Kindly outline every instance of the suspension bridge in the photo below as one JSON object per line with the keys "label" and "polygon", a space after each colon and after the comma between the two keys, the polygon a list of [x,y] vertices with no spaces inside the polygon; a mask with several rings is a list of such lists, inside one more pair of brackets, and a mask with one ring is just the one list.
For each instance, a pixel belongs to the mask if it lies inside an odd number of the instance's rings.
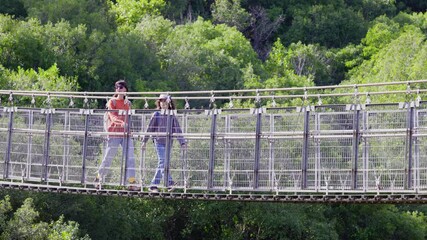
{"label": "suspension bridge", "polygon": [[[124,144],[109,167],[109,173],[101,179],[101,188],[95,188],[94,180],[101,162],[109,133],[104,131],[103,125],[106,109],[98,107],[95,101],[104,101],[114,93],[90,92],[55,92],[0,90],[2,105],[0,112],[0,188],[46,192],[154,198],[252,201],[281,202],[340,202],[363,203],[390,202],[422,203],[427,202],[427,104],[422,98],[427,90],[422,87],[427,80],[418,81],[315,87],[247,90],[169,92],[183,107],[176,110],[163,110],[160,114],[169,118],[176,117],[183,133],[175,133],[169,123],[165,132],[156,134],[165,138],[171,147],[170,155],[166,155],[164,181],[171,175],[176,183],[174,192],[166,192],[167,184],[162,183],[165,190],[154,193],[147,191],[158,162],[154,144],[149,140],[145,149],[141,150],[141,140],[154,134],[147,131],[148,124],[155,111],[149,103],[156,99],[158,92],[126,93],[131,101],[141,101],[143,108],[117,112],[129,118],[129,124],[119,136],[132,140],[134,144]],[[130,191],[126,189],[127,148],[134,152],[136,177],[140,191]],[[373,98],[383,96],[396,96],[402,102],[375,103]],[[235,102],[251,100],[253,108],[235,108]],[[298,106],[280,107],[278,103],[300,99]],[[343,99],[344,104],[322,104],[326,98]],[[183,150],[174,139],[180,137],[186,139],[188,146]],[[388,87],[402,90],[384,90]],[[54,108],[55,102],[62,107]],[[220,101],[222,108],[215,107]],[[377,89],[369,92],[363,89]]]}

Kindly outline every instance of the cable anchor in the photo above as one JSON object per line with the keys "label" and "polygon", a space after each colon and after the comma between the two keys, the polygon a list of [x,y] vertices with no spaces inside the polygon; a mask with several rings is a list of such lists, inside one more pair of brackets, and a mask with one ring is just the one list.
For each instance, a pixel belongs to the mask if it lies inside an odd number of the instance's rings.
{"label": "cable anchor", "polygon": [[34,94],[32,94],[31,105],[33,107],[35,107],[35,98]]}
{"label": "cable anchor", "polygon": [[145,97],[144,101],[145,101],[144,105],[144,109],[148,109],[149,107],[148,101],[146,97]]}
{"label": "cable anchor", "polygon": [[234,105],[232,97],[230,95],[229,100],[228,108],[230,109],[234,107]]}
{"label": "cable anchor", "polygon": [[214,91],[211,91],[211,94],[209,108],[211,109],[215,108],[215,100]]}
{"label": "cable anchor", "polygon": [[273,94],[272,99],[272,103],[271,104],[274,109],[277,105],[276,100],[275,102],[275,97]]}
{"label": "cable anchor", "polygon": [[70,96],[69,108],[70,106],[71,108],[75,106],[74,105],[73,96]]}
{"label": "cable anchor", "polygon": [[13,102],[14,98],[13,97],[13,93],[14,92],[10,91],[10,94],[8,99],[11,106],[13,106]]}
{"label": "cable anchor", "polygon": [[320,107],[323,103],[321,97],[320,93],[319,95],[318,93],[318,103],[317,103]]}
{"label": "cable anchor", "polygon": [[368,91],[366,94],[366,99],[365,104],[369,104],[367,105],[371,104],[371,101],[370,94]]}

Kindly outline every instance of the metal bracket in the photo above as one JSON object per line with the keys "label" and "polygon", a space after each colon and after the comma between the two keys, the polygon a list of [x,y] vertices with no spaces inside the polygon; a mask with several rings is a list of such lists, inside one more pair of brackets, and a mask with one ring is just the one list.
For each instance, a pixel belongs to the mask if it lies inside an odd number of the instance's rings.
{"label": "metal bracket", "polygon": [[135,114],[135,110],[133,109],[131,110],[120,110],[118,111],[118,115],[128,115],[126,114],[130,115],[134,115]]}
{"label": "metal bracket", "polygon": [[94,113],[95,112],[91,109],[80,109],[79,112],[79,114],[84,115],[90,115]]}
{"label": "metal bracket", "polygon": [[4,107],[3,110],[3,112],[17,112],[18,108],[16,107]]}
{"label": "metal bracket", "polygon": [[212,109],[210,110],[205,110],[205,115],[209,116],[210,115],[217,115],[222,113],[222,110],[220,109]]}
{"label": "metal bracket", "polygon": [[[177,110],[163,109],[160,110],[161,115],[175,115],[177,114]],[[135,112],[134,110],[131,111],[134,111],[133,113],[135,114]]]}
{"label": "metal bracket", "polygon": [[46,108],[48,109],[42,108],[41,110],[41,114],[54,114],[56,110],[53,108]]}
{"label": "metal bracket", "polygon": [[267,111],[265,107],[260,107],[262,108],[251,108],[250,110],[250,114],[259,114],[266,113]]}

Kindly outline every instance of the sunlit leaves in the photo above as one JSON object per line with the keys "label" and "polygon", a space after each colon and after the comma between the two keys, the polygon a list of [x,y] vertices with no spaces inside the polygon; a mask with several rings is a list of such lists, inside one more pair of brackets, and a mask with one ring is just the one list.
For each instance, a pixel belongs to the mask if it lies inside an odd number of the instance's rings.
{"label": "sunlit leaves", "polygon": [[128,26],[133,26],[137,23],[147,14],[154,15],[158,15],[165,6],[165,0],[117,0],[115,1],[110,1],[111,10],[116,16],[116,20],[119,26],[127,27]]}
{"label": "sunlit leaves", "polygon": [[162,60],[162,67],[167,73],[170,80],[175,81],[180,89],[233,89],[243,87],[242,74],[241,69],[247,66],[248,63],[252,63],[256,71],[259,71],[259,61],[249,43],[240,32],[225,25],[213,25],[208,21],[199,18],[195,23],[175,27],[167,39],[159,54]]}

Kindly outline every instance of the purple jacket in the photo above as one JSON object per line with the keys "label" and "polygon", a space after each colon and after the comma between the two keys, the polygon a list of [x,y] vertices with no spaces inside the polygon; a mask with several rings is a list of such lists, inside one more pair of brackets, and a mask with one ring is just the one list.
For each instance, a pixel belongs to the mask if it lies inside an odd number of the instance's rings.
{"label": "purple jacket", "polygon": [[[157,111],[152,116],[150,120],[148,128],[146,132],[162,132],[162,133],[166,132],[168,115],[164,115]],[[172,115],[172,133],[182,133],[182,131],[178,121],[175,115]],[[152,136],[155,141],[160,144],[166,144],[166,137],[164,136]],[[180,144],[182,145],[186,143],[186,142],[183,136],[178,136],[177,138]],[[150,136],[145,136],[142,141],[145,143],[147,142]]]}

